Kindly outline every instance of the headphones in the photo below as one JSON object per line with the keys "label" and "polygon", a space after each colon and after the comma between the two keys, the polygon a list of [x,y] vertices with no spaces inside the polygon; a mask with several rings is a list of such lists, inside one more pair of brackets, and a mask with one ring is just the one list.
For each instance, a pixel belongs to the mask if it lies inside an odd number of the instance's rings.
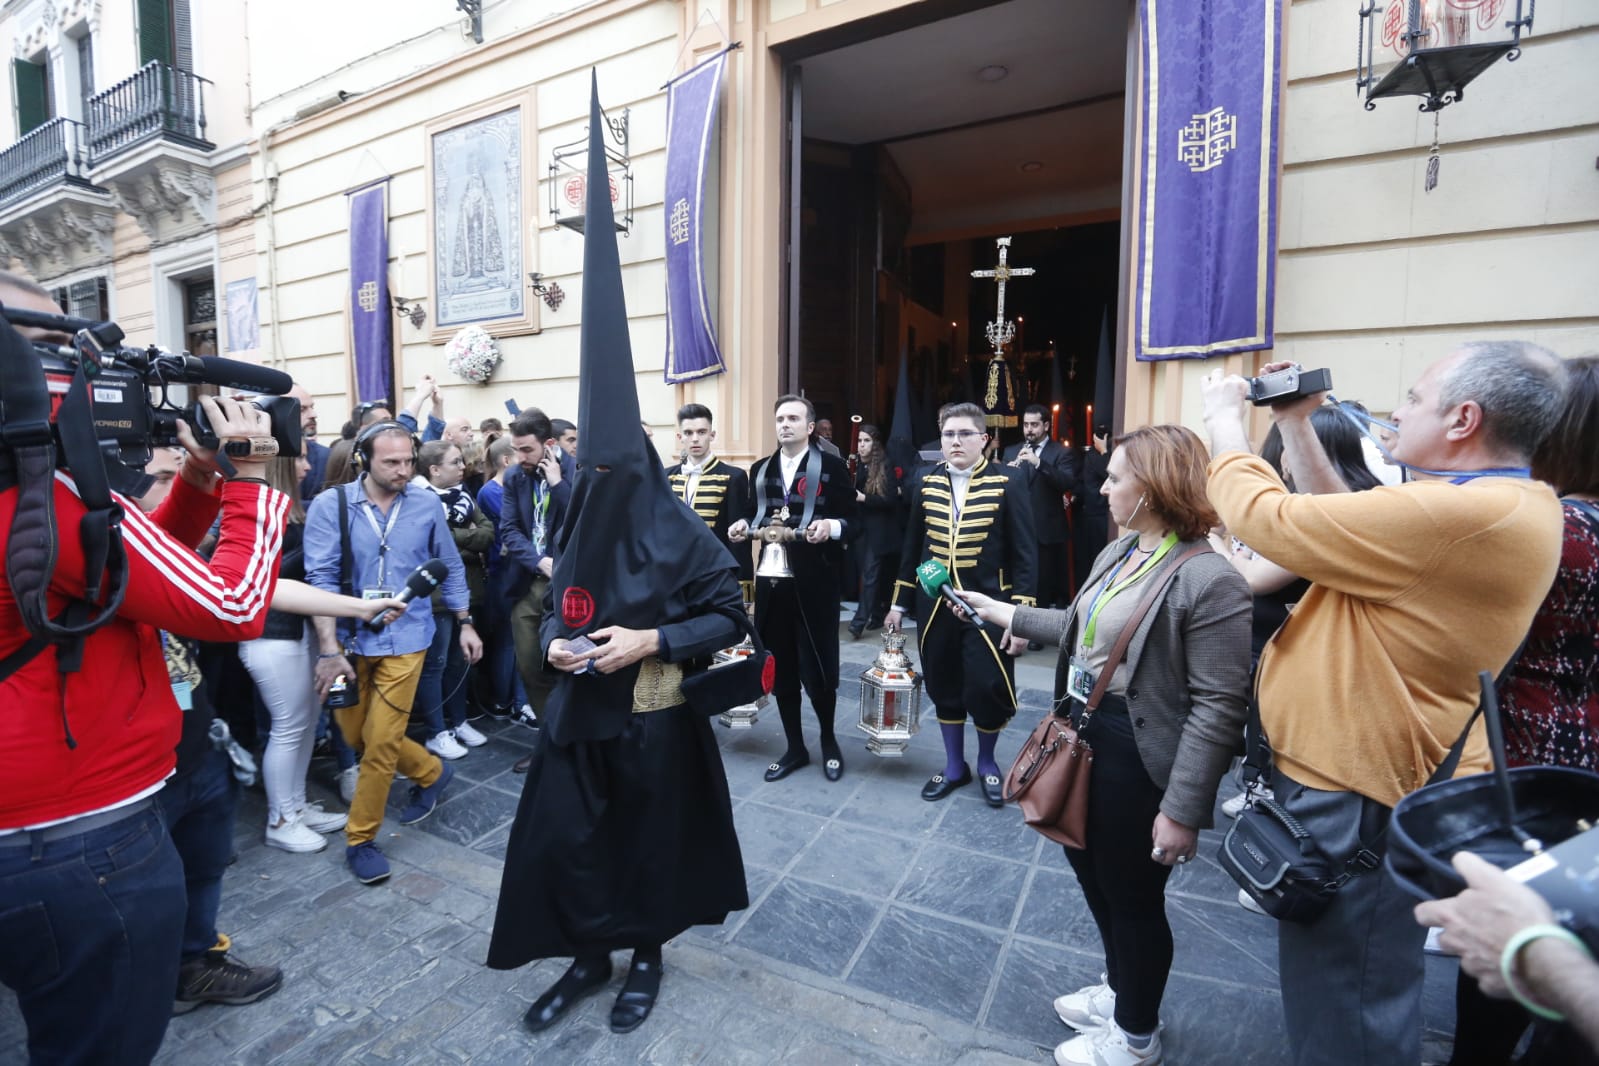
{"label": "headphones", "polygon": [[376,438],[382,434],[397,431],[406,434],[412,446],[412,458],[415,463],[419,449],[415,435],[409,427],[395,419],[373,423],[361,430],[354,439],[354,450],[352,458],[357,469],[364,471],[369,467],[372,461]]}

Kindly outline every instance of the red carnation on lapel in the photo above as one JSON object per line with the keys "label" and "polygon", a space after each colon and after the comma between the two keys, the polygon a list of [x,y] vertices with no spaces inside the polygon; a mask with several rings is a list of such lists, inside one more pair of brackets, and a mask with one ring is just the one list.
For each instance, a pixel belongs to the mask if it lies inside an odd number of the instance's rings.
{"label": "red carnation on lapel", "polygon": [[903,469],[899,466],[894,466],[894,474],[897,479],[903,479]]}
{"label": "red carnation on lapel", "polygon": [[771,693],[775,683],[776,660],[774,655],[768,652],[761,670],[761,683],[763,692],[767,694]]}
{"label": "red carnation on lapel", "polygon": [[793,487],[793,495],[799,498],[803,499],[806,493],[807,478],[802,474],[796,480]]}
{"label": "red carnation on lapel", "polygon": [[589,623],[593,618],[595,606],[593,598],[588,591],[580,587],[571,586],[563,594],[561,607],[563,620],[567,627],[574,629],[579,628]]}

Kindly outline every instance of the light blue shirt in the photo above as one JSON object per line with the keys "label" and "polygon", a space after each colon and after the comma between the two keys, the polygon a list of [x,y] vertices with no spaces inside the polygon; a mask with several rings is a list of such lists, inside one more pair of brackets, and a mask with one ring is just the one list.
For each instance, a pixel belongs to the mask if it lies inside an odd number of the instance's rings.
{"label": "light blue shirt", "polygon": [[[349,530],[353,569],[350,589],[359,597],[368,589],[386,589],[389,595],[398,594],[413,571],[434,556],[445,562],[449,570],[441,590],[446,607],[457,614],[468,611],[469,597],[462,563],[438,496],[430,490],[407,484],[385,513],[366,493],[367,475],[357,481],[321,492],[308,508],[303,546],[307,582],[320,589],[340,593],[341,541],[337,492],[344,492],[349,502]],[[435,632],[429,596],[417,596],[403,615],[376,634],[357,622],[341,623],[341,635],[357,656],[390,656],[426,651]]]}

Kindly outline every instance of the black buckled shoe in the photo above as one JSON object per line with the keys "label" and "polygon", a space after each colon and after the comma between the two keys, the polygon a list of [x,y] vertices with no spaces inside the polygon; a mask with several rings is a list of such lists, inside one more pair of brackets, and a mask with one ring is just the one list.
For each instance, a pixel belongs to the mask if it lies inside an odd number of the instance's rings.
{"label": "black buckled shoe", "polygon": [[958,779],[950,780],[942,774],[935,775],[926,783],[921,791],[921,797],[928,801],[937,801],[945,798],[957,789],[970,784],[973,779],[969,766],[963,764],[962,773]]}
{"label": "black buckled shoe", "polygon": [[610,1026],[614,1033],[627,1033],[636,1029],[647,1019],[658,997],[663,967],[661,963],[634,960],[623,990],[619,993],[611,1011]]}
{"label": "black buckled shoe", "polygon": [[770,764],[763,776],[767,783],[779,781],[809,764],[809,754],[803,751],[797,755],[786,754],[779,760]]}
{"label": "black buckled shoe", "polygon": [[828,781],[833,782],[840,780],[844,772],[844,766],[840,752],[825,757],[823,766],[824,774]]}
{"label": "black buckled shoe", "polygon": [[577,959],[560,978],[533,1003],[524,1016],[524,1026],[531,1032],[541,1032],[554,1024],[576,1003],[609,982],[613,973],[610,958],[606,954],[604,961]]}
{"label": "black buckled shoe", "polygon": [[989,806],[1001,809],[1004,805],[1004,793],[1003,778],[995,774],[984,774],[981,780],[982,793]]}

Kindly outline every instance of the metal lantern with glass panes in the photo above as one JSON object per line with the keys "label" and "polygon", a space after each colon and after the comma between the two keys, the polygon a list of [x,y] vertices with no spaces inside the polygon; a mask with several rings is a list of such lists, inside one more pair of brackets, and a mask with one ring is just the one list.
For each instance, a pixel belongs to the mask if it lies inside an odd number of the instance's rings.
{"label": "metal lantern with glass panes", "polygon": [[[724,726],[731,729],[749,729],[757,723],[759,710],[767,705],[770,700],[770,694],[763,694],[754,702],[733,707],[718,715],[718,721]],[[741,659],[754,653],[754,644],[747,635],[738,645],[716,652],[713,657],[711,668],[715,668]],[[744,605],[745,611],[753,619],[753,582],[739,582],[746,598]]]}
{"label": "metal lantern with glass panes", "polygon": [[1462,98],[1465,86],[1503,57],[1512,62],[1519,57],[1522,32],[1532,29],[1534,0],[1365,0],[1359,11],[1360,25],[1356,87],[1365,92],[1365,107],[1370,111],[1378,99],[1406,94],[1424,98],[1420,110],[1434,112]]}
{"label": "metal lantern with glass panes", "polygon": [[903,757],[910,739],[919,731],[922,681],[905,652],[906,637],[904,633],[884,631],[883,648],[874,664],[860,676],[860,716],[858,727],[870,737],[866,749],[881,757]]}

